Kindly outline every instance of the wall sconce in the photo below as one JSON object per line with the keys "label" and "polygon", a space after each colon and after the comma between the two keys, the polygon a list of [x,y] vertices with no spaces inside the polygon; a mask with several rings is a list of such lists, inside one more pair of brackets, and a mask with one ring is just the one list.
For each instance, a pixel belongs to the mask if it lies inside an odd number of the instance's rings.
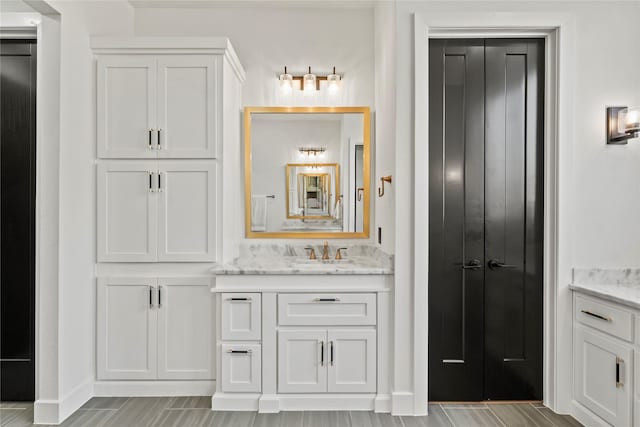
{"label": "wall sconce", "polygon": [[615,145],[627,144],[628,139],[638,138],[640,135],[640,107],[636,107],[632,108],[624,106],[617,106],[613,107],[607,107],[607,117],[606,121],[607,131],[607,144],[617,144]]}
{"label": "wall sconce", "polygon": [[309,157],[312,153],[315,157],[318,153],[324,153],[327,149],[323,147],[300,147],[299,150],[300,153],[305,154]]}
{"label": "wall sconce", "polygon": [[320,91],[320,81],[328,81],[328,86],[330,91],[334,92],[339,89],[339,83],[342,79],[341,75],[336,74],[335,67],[333,67],[333,73],[323,76],[313,74],[309,65],[308,72],[303,75],[292,75],[287,72],[287,68],[285,65],[284,69],[284,73],[279,76],[280,85],[283,90],[288,90],[293,87],[293,81],[300,81],[300,89],[308,92],[313,90]]}

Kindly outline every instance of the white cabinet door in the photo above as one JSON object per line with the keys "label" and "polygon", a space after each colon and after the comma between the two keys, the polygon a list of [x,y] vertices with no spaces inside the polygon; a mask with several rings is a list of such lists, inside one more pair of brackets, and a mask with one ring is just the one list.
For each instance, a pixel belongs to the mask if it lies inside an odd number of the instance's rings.
{"label": "white cabinet door", "polygon": [[157,374],[157,356],[156,346],[157,316],[155,296],[156,279],[142,278],[99,278],[97,297],[97,377],[104,380],[115,379],[155,379]]}
{"label": "white cabinet door", "polygon": [[248,341],[261,339],[261,293],[223,293],[221,296],[222,300],[221,309],[221,335],[223,340],[236,341]]}
{"label": "white cabinet door", "polygon": [[216,194],[215,161],[158,161],[158,194],[160,198],[159,202],[158,257],[158,261],[197,261],[208,262],[215,261]]}
{"label": "white cabinet door", "polygon": [[156,152],[154,148],[156,135],[151,129],[155,127],[157,102],[156,98],[157,82],[157,61],[154,56],[102,56],[97,62],[97,126],[98,158],[156,158]]}
{"label": "white cabinet door", "polygon": [[222,392],[261,392],[261,348],[260,344],[228,344],[221,344],[222,358],[221,362],[222,367],[221,374],[222,378],[221,385]]}
{"label": "white cabinet door", "polygon": [[328,391],[339,393],[373,393],[377,390],[376,375],[376,330],[360,330],[330,329],[328,333],[329,355],[328,378]]}
{"label": "white cabinet door", "polygon": [[97,240],[98,244],[98,262],[142,262],[155,261],[157,257],[157,195],[155,188],[155,179],[156,161],[129,161],[125,162],[109,161],[98,164]]}
{"label": "white cabinet door", "polygon": [[327,391],[327,366],[328,362],[327,353],[328,347],[326,329],[307,329],[303,330],[278,330],[278,393],[315,393]]}
{"label": "white cabinet door", "polygon": [[175,278],[167,279],[159,278],[158,286],[158,379],[201,379],[206,380],[214,378],[213,347],[215,340],[213,328],[213,297],[210,291],[212,284],[212,278]]}
{"label": "white cabinet door", "polygon": [[633,350],[617,340],[608,338],[579,326],[574,326],[575,339],[574,390],[574,396],[577,401],[614,426],[628,426],[631,422],[632,384]]}
{"label": "white cabinet door", "polygon": [[158,138],[157,152],[159,158],[216,158],[217,128],[218,115],[216,100],[218,96],[217,62],[219,57],[208,55],[195,56],[183,55],[158,57]]}
{"label": "white cabinet door", "polygon": [[328,389],[330,393],[376,393],[376,330],[338,329],[329,329],[327,336],[329,347]]}

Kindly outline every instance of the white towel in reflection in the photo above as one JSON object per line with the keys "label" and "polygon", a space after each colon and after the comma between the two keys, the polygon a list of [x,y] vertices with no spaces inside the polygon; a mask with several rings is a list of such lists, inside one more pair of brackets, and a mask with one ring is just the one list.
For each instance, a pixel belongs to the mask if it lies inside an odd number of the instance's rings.
{"label": "white towel in reflection", "polygon": [[265,195],[252,195],[251,223],[251,227],[252,231],[266,231],[267,219],[267,199]]}

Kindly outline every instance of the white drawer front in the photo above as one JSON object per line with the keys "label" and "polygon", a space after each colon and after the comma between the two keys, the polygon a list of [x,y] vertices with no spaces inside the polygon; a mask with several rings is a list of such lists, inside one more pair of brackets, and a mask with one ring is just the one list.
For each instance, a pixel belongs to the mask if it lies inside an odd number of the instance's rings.
{"label": "white drawer front", "polygon": [[278,294],[278,319],[280,325],[376,325],[376,295],[372,293],[362,294]]}
{"label": "white drawer front", "polygon": [[261,392],[261,346],[258,344],[235,344],[227,343],[221,345],[222,355],[222,367],[221,378],[222,376],[221,388],[223,392]]}
{"label": "white drawer front", "polygon": [[575,300],[575,317],[578,322],[630,342],[633,341],[633,333],[634,315],[629,311],[609,305],[581,295],[576,295]]}
{"label": "white drawer front", "polygon": [[221,328],[222,340],[242,341],[261,340],[261,293],[221,293],[222,303],[222,323]]}

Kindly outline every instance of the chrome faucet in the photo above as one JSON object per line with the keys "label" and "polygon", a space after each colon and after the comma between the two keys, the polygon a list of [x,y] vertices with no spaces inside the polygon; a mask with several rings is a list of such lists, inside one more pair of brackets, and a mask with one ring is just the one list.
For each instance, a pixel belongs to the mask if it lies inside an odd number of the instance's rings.
{"label": "chrome faucet", "polygon": [[323,250],[322,260],[329,260],[329,256],[328,241],[324,241]]}

